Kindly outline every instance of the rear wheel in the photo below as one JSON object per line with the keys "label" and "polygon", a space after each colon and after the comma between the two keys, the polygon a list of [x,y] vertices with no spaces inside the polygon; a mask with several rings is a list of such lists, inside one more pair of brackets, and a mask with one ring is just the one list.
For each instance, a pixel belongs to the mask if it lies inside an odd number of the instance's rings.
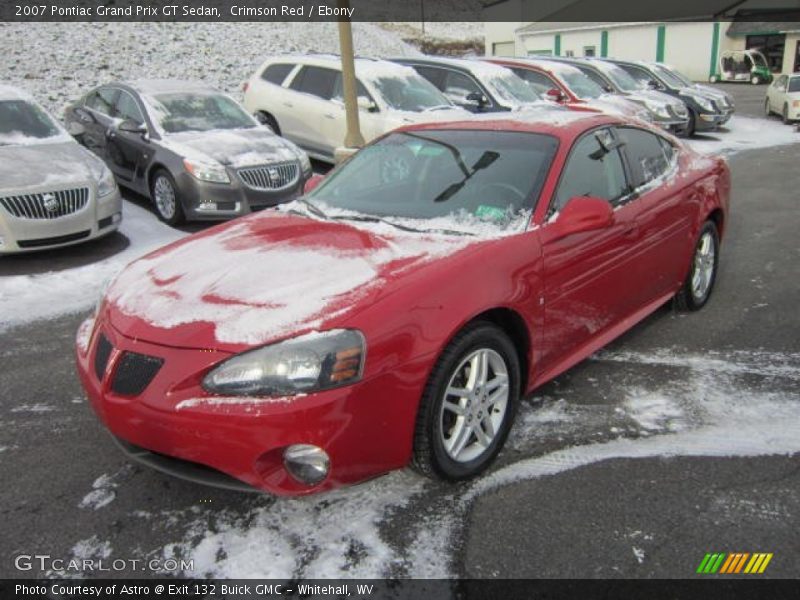
{"label": "rear wheel", "polygon": [[758,75],[753,74],[755,75],[752,75],[750,80],[753,85],[759,85],[761,82],[761,77]]}
{"label": "rear wheel", "polygon": [[719,236],[717,228],[713,221],[707,221],[702,227],[696,243],[690,270],[682,287],[676,296],[676,303],[678,308],[693,311],[698,310],[706,304],[711,294],[716,278],[719,254]]}
{"label": "rear wheel", "polygon": [[175,182],[169,172],[163,169],[159,169],[154,175],[151,182],[151,197],[155,207],[158,217],[164,222],[172,226],[181,224],[185,218],[183,209]]}
{"label": "rear wheel", "polygon": [[268,127],[277,135],[281,135],[280,129],[276,119],[272,115],[264,111],[260,111],[255,114],[256,119],[263,125]]}
{"label": "rear wheel", "polygon": [[437,362],[424,391],[418,413],[414,443],[413,467],[424,475],[449,480],[460,480],[473,477],[487,468],[503,446],[513,421],[520,392],[521,379],[519,358],[512,342],[502,330],[489,322],[477,322],[468,326],[453,339]]}
{"label": "rear wheel", "polygon": [[784,124],[789,124],[791,123],[791,119],[789,117],[789,113],[788,104],[784,104],[782,112],[782,119]]}

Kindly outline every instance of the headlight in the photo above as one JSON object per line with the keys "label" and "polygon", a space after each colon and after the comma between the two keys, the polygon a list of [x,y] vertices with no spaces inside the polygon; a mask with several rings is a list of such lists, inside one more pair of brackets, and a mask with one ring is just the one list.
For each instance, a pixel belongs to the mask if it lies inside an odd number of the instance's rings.
{"label": "headlight", "polygon": [[704,97],[695,95],[691,95],[690,98],[692,98],[699,106],[705,110],[713,112],[715,111],[715,107],[711,100]]}
{"label": "headlight", "polygon": [[229,183],[230,179],[226,170],[221,164],[198,161],[186,158],[183,162],[184,166],[189,173],[199,180],[214,183]]}
{"label": "headlight", "polygon": [[113,173],[104,164],[97,185],[97,192],[99,197],[103,197],[115,192],[117,188]]}
{"label": "headlight", "polygon": [[307,173],[311,171],[312,167],[311,166],[311,162],[308,154],[301,150],[298,152],[301,168],[303,173]]}
{"label": "headlight", "polygon": [[354,383],[361,378],[365,354],[365,341],[363,335],[355,330],[333,330],[321,333],[313,333],[246,352],[227,360],[206,375],[202,383],[204,389],[212,394],[251,396],[284,396],[319,391]]}
{"label": "headlight", "polygon": [[660,118],[669,118],[669,113],[666,104],[649,101],[645,101],[645,105],[649,112],[653,115]]}

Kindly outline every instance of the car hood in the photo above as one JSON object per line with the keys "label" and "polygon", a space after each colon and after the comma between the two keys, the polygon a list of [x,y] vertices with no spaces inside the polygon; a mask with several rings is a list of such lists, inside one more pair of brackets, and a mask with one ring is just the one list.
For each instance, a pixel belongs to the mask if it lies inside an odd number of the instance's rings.
{"label": "car hood", "polygon": [[612,94],[606,94],[597,99],[586,99],[585,104],[604,112],[621,115],[629,117],[643,117],[647,113],[638,104],[621,96],[617,96]]}
{"label": "car hood", "polygon": [[60,188],[77,184],[85,184],[90,181],[97,180],[101,174],[103,167],[102,162],[74,141],[63,140],[53,143],[38,143],[26,145],[0,146],[0,190],[14,190],[20,188]]}
{"label": "car hood", "polygon": [[396,119],[405,124],[416,124],[434,122],[459,121],[471,118],[472,113],[462,108],[455,106],[450,106],[429,110],[416,112],[408,111],[392,110],[388,112]]}
{"label": "car hood", "polygon": [[265,128],[256,127],[247,129],[214,130],[202,132],[187,132],[166,134],[161,141],[161,145],[182,157],[205,162],[215,161],[234,168],[254,165],[297,160],[303,154],[293,143],[274,134]]}
{"label": "car hood", "polygon": [[478,246],[483,238],[412,233],[392,229],[379,233],[339,221],[323,221],[276,211],[253,215],[181,240],[132,263],[119,274],[106,293],[103,313],[115,329],[128,337],[176,347],[212,349],[234,352],[312,331],[332,328],[375,303],[380,296],[391,293],[407,275],[425,266]]}

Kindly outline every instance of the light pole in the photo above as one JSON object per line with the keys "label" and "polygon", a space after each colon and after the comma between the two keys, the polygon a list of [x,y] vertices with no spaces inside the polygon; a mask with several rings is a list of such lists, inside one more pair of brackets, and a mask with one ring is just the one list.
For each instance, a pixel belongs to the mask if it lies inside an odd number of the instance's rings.
{"label": "light pole", "polygon": [[[352,154],[359,148],[364,145],[364,139],[360,131],[359,112],[357,101],[357,94],[354,59],[354,55],[351,23],[349,17],[341,16],[338,20],[338,24],[342,73],[342,82],[346,121],[346,135],[344,141],[344,147],[335,149],[335,158],[338,163]],[[338,8],[349,9],[349,0],[337,0]],[[347,10],[342,10],[339,14],[348,14]]]}

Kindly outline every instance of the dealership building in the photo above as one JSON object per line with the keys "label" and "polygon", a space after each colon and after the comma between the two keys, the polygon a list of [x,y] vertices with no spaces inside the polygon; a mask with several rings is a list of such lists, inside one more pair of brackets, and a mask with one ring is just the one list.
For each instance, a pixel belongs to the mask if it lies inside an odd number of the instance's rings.
{"label": "dealership building", "polygon": [[[800,22],[711,21],[697,22],[559,22],[542,21],[534,22],[487,21],[485,27],[486,54],[493,56],[592,56],[663,62],[675,67],[693,80],[705,81],[717,72],[720,53],[730,50],[759,50],[766,58],[770,68],[775,73],[791,73],[800,71]],[[492,5],[484,11],[491,12]]]}

